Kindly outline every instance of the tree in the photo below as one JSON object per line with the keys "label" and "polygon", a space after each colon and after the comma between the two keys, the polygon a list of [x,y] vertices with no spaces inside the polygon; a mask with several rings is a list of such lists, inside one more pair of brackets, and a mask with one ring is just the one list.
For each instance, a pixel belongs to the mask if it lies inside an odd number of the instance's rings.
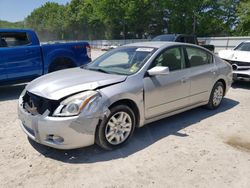
{"label": "tree", "polygon": [[239,23],[236,29],[236,31],[235,33],[239,35],[244,35],[249,36],[250,34],[250,1],[246,0],[242,0],[237,8],[237,14],[239,19]]}
{"label": "tree", "polygon": [[34,10],[25,20],[28,27],[33,28],[43,40],[52,40],[56,38],[59,39],[64,39],[64,34],[65,24],[64,13],[65,7],[56,3],[50,2],[48,2],[42,6],[41,7]]}
{"label": "tree", "polygon": [[236,7],[240,0],[218,0],[214,1],[204,0],[195,0],[197,1],[189,0],[166,0],[163,4],[167,13],[168,27],[168,31],[171,33],[185,33],[189,34],[193,33],[199,36],[225,35],[229,35],[231,31],[236,23]]}
{"label": "tree", "polygon": [[0,20],[0,28],[24,28],[25,27],[25,23],[23,22],[14,22],[14,23],[6,21]]}
{"label": "tree", "polygon": [[[43,40],[51,40],[70,39],[74,40],[115,39],[140,38],[157,35],[165,33],[178,33],[195,34],[199,36],[221,36],[230,35],[234,33],[249,34],[250,22],[249,14],[250,10],[250,2],[246,0],[241,1],[239,0],[195,0],[139,0],[73,0],[65,5],[61,5],[49,2],[39,8],[35,9],[25,20],[25,27],[33,28]],[[10,26],[12,27],[21,26],[17,23]]]}

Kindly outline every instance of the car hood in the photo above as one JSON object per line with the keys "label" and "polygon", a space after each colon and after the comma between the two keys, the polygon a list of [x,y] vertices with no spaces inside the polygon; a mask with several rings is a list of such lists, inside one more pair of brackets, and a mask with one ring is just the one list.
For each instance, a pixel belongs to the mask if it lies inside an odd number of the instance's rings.
{"label": "car hood", "polygon": [[63,70],[48,74],[36,79],[26,86],[26,90],[34,94],[45,98],[54,100],[58,100],[66,96],[83,91],[88,90],[93,90],[97,88],[122,82],[126,80],[127,76],[122,75],[108,74],[95,71],[92,71],[80,68],[73,68],[71,69]]}
{"label": "car hood", "polygon": [[249,62],[250,62],[250,52],[245,51],[229,50],[221,50],[220,52],[219,50],[218,56],[223,59],[234,61]]}

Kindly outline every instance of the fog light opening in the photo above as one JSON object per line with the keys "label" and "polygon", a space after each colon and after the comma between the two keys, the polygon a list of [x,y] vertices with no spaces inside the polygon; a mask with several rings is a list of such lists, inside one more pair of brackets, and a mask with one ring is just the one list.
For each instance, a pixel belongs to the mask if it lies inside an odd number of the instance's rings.
{"label": "fog light opening", "polygon": [[64,142],[64,139],[62,137],[55,135],[51,134],[47,136],[47,140],[53,142],[60,143]]}

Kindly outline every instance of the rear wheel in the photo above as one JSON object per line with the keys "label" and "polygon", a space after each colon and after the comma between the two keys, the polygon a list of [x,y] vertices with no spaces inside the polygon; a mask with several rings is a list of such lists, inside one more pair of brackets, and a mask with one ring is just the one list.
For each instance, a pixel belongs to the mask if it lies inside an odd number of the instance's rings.
{"label": "rear wheel", "polygon": [[111,113],[110,114],[99,126],[96,133],[96,143],[102,148],[110,150],[118,148],[122,145],[128,141],[128,140],[132,135],[134,131],[135,125],[135,117],[134,112],[127,106],[123,105],[119,105],[112,108],[110,109]]}
{"label": "rear wheel", "polygon": [[215,109],[219,107],[224,96],[225,88],[222,82],[218,81],[220,82],[217,82],[214,86],[210,95],[210,98],[208,104],[205,106],[210,109]]}
{"label": "rear wheel", "polygon": [[49,69],[49,72],[53,72],[65,69],[74,67],[74,66],[73,62],[69,59],[65,58],[59,58],[55,60],[51,65]]}

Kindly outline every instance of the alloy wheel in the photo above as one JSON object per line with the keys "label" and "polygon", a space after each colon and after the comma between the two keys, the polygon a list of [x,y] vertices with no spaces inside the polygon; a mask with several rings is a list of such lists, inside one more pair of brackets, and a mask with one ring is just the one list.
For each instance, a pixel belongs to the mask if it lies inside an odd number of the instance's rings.
{"label": "alloy wheel", "polygon": [[222,100],[224,92],[223,87],[219,85],[220,86],[216,86],[218,87],[214,90],[213,99],[213,105],[215,106],[219,106]]}
{"label": "alloy wheel", "polygon": [[129,136],[132,130],[132,120],[130,116],[127,112],[121,111],[114,114],[114,115],[110,117],[109,121],[107,123],[105,130],[105,137],[109,143],[113,145],[117,145],[123,143]]}

